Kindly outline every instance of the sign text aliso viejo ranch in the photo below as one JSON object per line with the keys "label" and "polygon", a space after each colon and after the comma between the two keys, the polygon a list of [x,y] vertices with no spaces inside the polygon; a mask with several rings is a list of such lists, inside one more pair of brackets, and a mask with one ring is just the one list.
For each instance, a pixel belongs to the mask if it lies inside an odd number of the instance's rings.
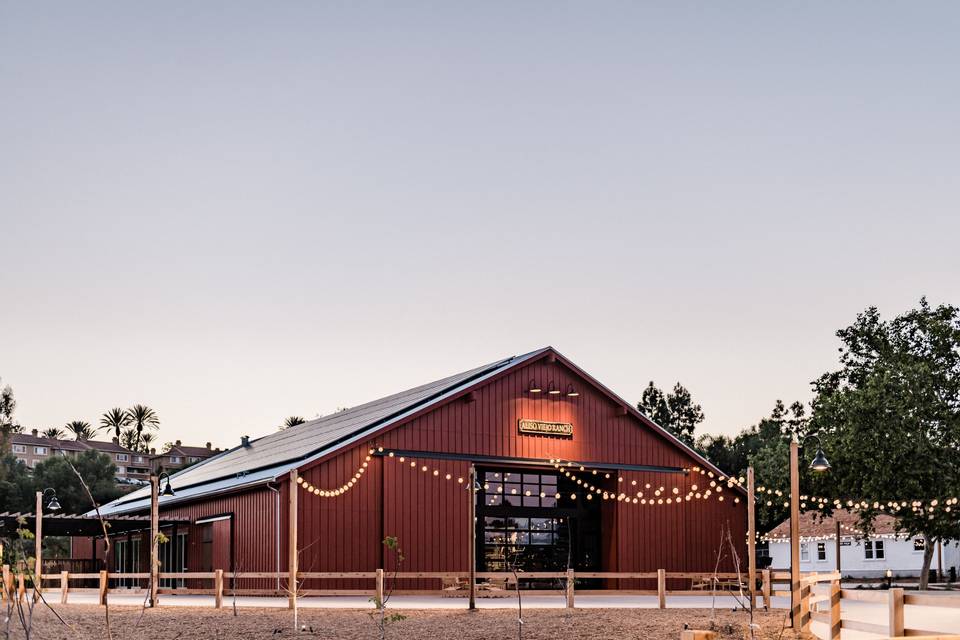
{"label": "sign text aliso viejo ranch", "polygon": [[573,437],[573,423],[563,423],[521,419],[519,422],[519,429],[520,433],[546,435],[562,437]]}

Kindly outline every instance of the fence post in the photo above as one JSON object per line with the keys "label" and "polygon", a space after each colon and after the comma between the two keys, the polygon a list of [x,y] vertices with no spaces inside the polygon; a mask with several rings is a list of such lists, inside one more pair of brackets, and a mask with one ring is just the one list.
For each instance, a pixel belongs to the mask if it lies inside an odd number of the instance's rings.
{"label": "fence post", "polygon": [[897,637],[904,636],[904,590],[901,588],[891,588],[888,593],[889,595],[889,633],[891,637]]}
{"label": "fence post", "polygon": [[375,593],[375,598],[376,606],[378,610],[383,608],[384,588],[384,571],[381,567],[376,570]]}
{"label": "fence post", "polygon": [[61,603],[62,604],[67,604],[68,596],[68,589],[69,573],[66,571],[62,571],[60,575]]}
{"label": "fence post", "polygon": [[12,576],[9,565],[5,564],[2,567],[2,595],[2,599],[12,598],[13,588]]}
{"label": "fence post", "polygon": [[770,569],[764,569],[762,572],[762,578],[763,582],[762,587],[762,591],[765,609],[769,610],[771,606],[771,594],[772,590],[771,571]]}
{"label": "fence post", "polygon": [[841,636],[841,628],[842,624],[841,619],[841,587],[839,579],[831,582],[830,597],[830,613],[831,619],[829,640],[840,640]]}
{"label": "fence post", "polygon": [[666,585],[665,580],[666,578],[664,569],[658,569],[657,574],[657,580],[658,596],[659,608],[663,609],[666,608]]}
{"label": "fence post", "polygon": [[108,579],[108,572],[102,569],[99,573],[99,604],[105,606],[107,603]]}
{"label": "fence post", "polygon": [[215,605],[216,610],[222,608],[223,592],[223,569],[217,569],[214,573]]}
{"label": "fence post", "polygon": [[806,584],[805,586],[801,580],[800,592],[799,611],[799,625],[800,631],[808,633],[810,630],[811,617],[810,612],[810,596],[812,588],[812,584]]}
{"label": "fence post", "polygon": [[575,608],[575,597],[574,586],[575,578],[573,569],[568,569],[566,579],[566,608]]}
{"label": "fence post", "polygon": [[25,577],[23,573],[19,573],[18,576],[18,599],[21,603],[24,601],[26,589],[25,588]]}

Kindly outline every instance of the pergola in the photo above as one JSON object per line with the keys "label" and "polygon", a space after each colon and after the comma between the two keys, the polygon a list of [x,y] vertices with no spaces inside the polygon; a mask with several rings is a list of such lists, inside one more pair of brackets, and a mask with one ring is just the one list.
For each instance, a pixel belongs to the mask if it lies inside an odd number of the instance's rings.
{"label": "pergola", "polygon": [[[103,536],[104,532],[101,520],[96,517],[79,514],[47,514],[42,515],[43,535],[77,537],[94,537]],[[122,515],[102,517],[109,535],[119,534],[150,529],[151,516]],[[20,513],[2,512],[0,516],[0,537],[15,535],[16,529],[26,529],[36,533],[36,515],[32,513]],[[189,524],[189,520],[173,519],[164,519],[158,524],[162,527],[168,525]]]}

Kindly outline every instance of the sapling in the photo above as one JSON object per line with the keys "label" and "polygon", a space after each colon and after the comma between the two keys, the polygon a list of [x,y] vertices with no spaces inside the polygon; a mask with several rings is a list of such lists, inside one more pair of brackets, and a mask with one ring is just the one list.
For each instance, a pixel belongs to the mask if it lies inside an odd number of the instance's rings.
{"label": "sapling", "polygon": [[387,551],[393,554],[394,562],[394,569],[391,576],[389,587],[381,599],[380,594],[376,593],[370,600],[375,605],[375,611],[370,614],[376,620],[379,640],[385,640],[387,625],[404,620],[407,616],[399,613],[387,614],[387,604],[391,598],[397,582],[397,578],[405,558],[397,537],[387,535],[382,543]]}

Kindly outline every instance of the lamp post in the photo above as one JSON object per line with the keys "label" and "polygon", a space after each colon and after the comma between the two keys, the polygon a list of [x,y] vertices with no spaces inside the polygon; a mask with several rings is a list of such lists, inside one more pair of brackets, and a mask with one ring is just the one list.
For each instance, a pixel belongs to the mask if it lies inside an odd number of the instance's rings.
{"label": "lamp post", "polygon": [[150,511],[151,521],[150,568],[150,591],[148,601],[149,607],[155,607],[157,603],[159,572],[158,545],[159,531],[159,500],[160,492],[159,487],[161,479],[166,478],[166,485],[162,493],[163,496],[174,497],[175,493],[172,488],[169,473],[163,471],[158,475],[151,475],[150,479],[151,493],[151,507]]}
{"label": "lamp post", "polygon": [[[792,437],[790,444],[790,529],[791,551],[791,615],[792,627],[799,632],[803,626],[800,613],[801,588],[800,583],[800,546],[799,513],[800,494],[799,479],[799,451],[802,444]],[[822,444],[818,436],[811,434],[802,439],[804,443],[810,439],[816,439],[818,448],[810,468],[817,472],[824,472],[830,469],[830,465],[823,452]]]}
{"label": "lamp post", "polygon": [[55,489],[47,487],[42,491],[36,491],[35,524],[35,558],[34,587],[36,592],[40,592],[42,585],[42,532],[43,500],[48,491],[53,494],[47,506],[50,511],[59,511],[61,507],[57,499]]}

